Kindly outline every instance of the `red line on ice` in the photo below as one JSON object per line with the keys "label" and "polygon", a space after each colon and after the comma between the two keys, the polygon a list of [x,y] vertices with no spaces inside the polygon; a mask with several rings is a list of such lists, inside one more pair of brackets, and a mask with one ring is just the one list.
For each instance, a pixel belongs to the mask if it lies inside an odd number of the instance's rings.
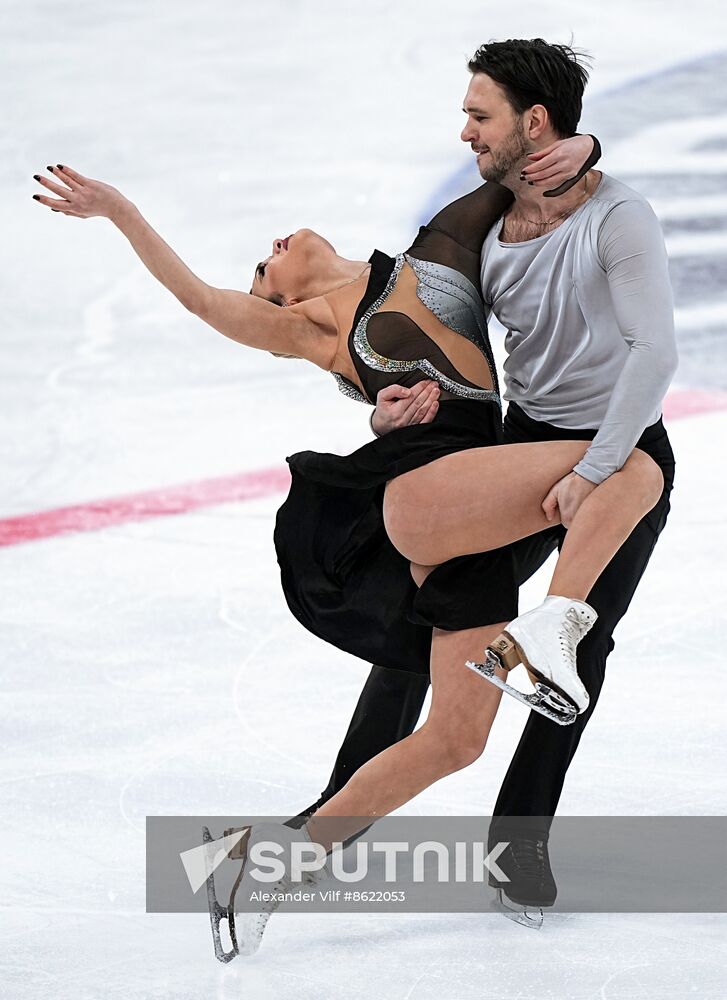
{"label": "red line on ice", "polygon": [[663,414],[666,421],[703,413],[727,409],[727,393],[722,391],[691,388],[672,389],[667,395],[664,401]]}
{"label": "red line on ice", "polygon": [[287,465],[228,476],[209,479],[43,511],[0,519],[0,547],[52,537],[64,534],[97,530],[126,523],[161,516],[182,514],[202,508],[229,502],[247,501],[281,493],[288,488],[290,477]]}
{"label": "red line on ice", "polygon": [[[286,491],[291,480],[286,465],[221,477],[213,478],[48,510],[0,519],[0,547],[49,538],[65,534],[93,531],[122,524],[156,517],[183,514],[203,508],[229,502],[239,502],[267,497]],[[707,412],[727,409],[727,392],[693,389],[674,389],[666,397],[663,414],[668,421]]]}

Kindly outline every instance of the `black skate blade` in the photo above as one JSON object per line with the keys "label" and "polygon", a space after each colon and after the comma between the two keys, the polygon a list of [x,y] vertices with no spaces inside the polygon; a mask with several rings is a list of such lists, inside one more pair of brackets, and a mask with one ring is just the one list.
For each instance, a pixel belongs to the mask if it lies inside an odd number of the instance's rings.
{"label": "black skate blade", "polygon": [[543,910],[539,907],[529,907],[514,903],[507,898],[501,889],[497,889],[495,902],[492,904],[495,909],[506,917],[516,923],[530,929],[541,930],[544,920]]}
{"label": "black skate blade", "polygon": [[[222,906],[217,899],[214,880],[214,872],[208,867],[208,876],[206,880],[206,887],[210,919],[215,955],[218,960],[223,963],[228,963],[239,954],[234,925],[234,921],[230,920],[230,908]],[[227,921],[232,947],[229,951],[225,950],[220,933],[220,924],[223,919]],[[205,825],[203,831],[203,843],[213,843],[214,839]]]}
{"label": "black skate blade", "polygon": [[526,706],[560,725],[571,725],[577,717],[577,711],[570,701],[565,698],[550,685],[541,680],[536,684],[535,693],[526,694],[508,684],[495,674],[496,667],[502,667],[502,663],[496,653],[487,649],[484,663],[476,663],[472,661],[466,661],[465,666],[472,670]]}

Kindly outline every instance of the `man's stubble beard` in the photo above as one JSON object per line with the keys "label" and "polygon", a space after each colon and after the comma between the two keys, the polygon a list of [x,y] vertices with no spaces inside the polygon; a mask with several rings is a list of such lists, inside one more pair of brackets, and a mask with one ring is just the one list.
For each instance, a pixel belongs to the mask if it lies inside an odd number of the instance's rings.
{"label": "man's stubble beard", "polygon": [[501,183],[510,175],[530,151],[525,135],[522,121],[516,117],[512,131],[497,150],[489,149],[490,159],[481,166],[480,173],[483,180]]}

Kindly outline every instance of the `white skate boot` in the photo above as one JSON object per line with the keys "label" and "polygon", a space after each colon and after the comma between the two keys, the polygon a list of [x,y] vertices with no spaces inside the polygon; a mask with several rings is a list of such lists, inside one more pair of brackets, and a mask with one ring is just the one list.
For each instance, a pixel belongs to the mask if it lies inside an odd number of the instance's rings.
{"label": "white skate boot", "polygon": [[[305,828],[294,829],[280,823],[262,823],[245,829],[245,834],[229,852],[229,859],[242,861],[241,869],[232,889],[228,905],[224,907],[218,902],[215,891],[214,876],[210,871],[207,881],[209,911],[216,957],[223,962],[229,962],[237,955],[251,956],[259,949],[268,920],[280,905],[279,894],[300,889],[308,891],[330,875],[327,865],[319,871],[303,872],[300,881],[293,882],[289,869],[276,883],[263,883],[252,878],[247,861],[250,849],[256,843],[267,840],[282,846],[295,842],[311,841]],[[250,900],[252,891],[269,893],[271,897],[270,901],[260,902],[257,912],[235,911],[235,901],[239,890],[241,901]],[[220,932],[220,920],[227,920],[232,949],[226,951],[223,945]],[[204,841],[209,843],[213,840],[206,826],[203,830]],[[239,829],[232,828],[225,831],[224,837],[239,833]]]}
{"label": "white skate boot", "polygon": [[[585,602],[558,596],[548,596],[541,606],[516,618],[486,649],[484,665],[468,661],[466,666],[541,714],[562,725],[573,724],[577,715],[585,711],[589,703],[589,696],[577,673],[576,664],[576,646],[597,620],[597,613]],[[535,693],[524,694],[502,680],[494,671],[498,667],[508,671],[520,663],[524,664],[535,684]]]}

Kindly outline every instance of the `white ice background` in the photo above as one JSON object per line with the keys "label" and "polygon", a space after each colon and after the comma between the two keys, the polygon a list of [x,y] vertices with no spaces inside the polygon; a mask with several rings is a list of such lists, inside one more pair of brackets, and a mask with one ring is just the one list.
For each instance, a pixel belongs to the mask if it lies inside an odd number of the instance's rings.
{"label": "white ice background", "polygon": [[[467,58],[487,38],[542,36],[588,48],[595,57],[590,96],[724,47],[726,18],[717,1],[575,3],[295,2],[3,1],[0,10],[0,161],[4,238],[0,247],[0,453],[3,517],[246,470],[274,467],[299,448],[345,452],[368,439],[367,408],[342,397],[325,373],[237,346],[201,324],[149,276],[119,233],[105,220],[80,221],[53,214],[30,200],[46,164],[60,162],[119,187],[201,277],[220,286],[248,289],[253,263],[267,255],[272,239],[307,225],[319,230],[347,257],[366,259],[375,246],[391,253],[408,245],[434,192],[472,156],[459,140]],[[2,549],[0,553],[0,852],[0,995],[11,999],[192,998],[446,1000],[727,997],[727,921],[723,915],[550,915],[536,934],[495,915],[274,917],[258,956],[223,967],[214,961],[206,916],[150,916],[144,913],[144,826],[146,814],[291,814],[314,800],[325,783],[368,667],[315,640],[290,617],[280,592],[271,536],[279,496]],[[560,814],[695,815],[725,813],[724,666],[724,441],[727,413],[717,411],[669,423],[678,466],[672,516],[617,639],[601,701],[567,777]],[[477,764],[435,785],[402,810],[424,814],[487,814],[526,717],[515,702],[502,705],[487,752]],[[654,105],[655,160],[671,155],[657,128],[670,108]],[[544,593],[542,572],[523,592],[524,607]],[[727,309],[719,305],[709,321],[725,324]]]}

